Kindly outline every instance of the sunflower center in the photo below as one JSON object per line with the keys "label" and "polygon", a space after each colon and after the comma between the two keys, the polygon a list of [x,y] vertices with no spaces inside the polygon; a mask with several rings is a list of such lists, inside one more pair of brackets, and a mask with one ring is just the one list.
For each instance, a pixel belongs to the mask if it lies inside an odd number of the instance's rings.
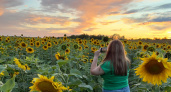
{"label": "sunflower center", "polygon": [[40,91],[41,89],[41,92],[57,92],[57,91],[54,87],[51,82],[45,81],[43,81],[39,83],[38,86],[37,86]]}
{"label": "sunflower center", "polygon": [[44,46],[44,48],[47,48],[47,46]]}
{"label": "sunflower center", "polygon": [[32,51],[32,48],[28,48],[28,51]]}
{"label": "sunflower center", "polygon": [[150,60],[150,62],[148,62],[145,66],[146,71],[147,71],[151,74],[155,74],[153,75],[158,74],[159,74],[164,70],[164,66],[163,66],[162,62],[158,62],[158,61],[154,59],[155,60]]}
{"label": "sunflower center", "polygon": [[66,51],[67,52],[69,52],[68,48]]}
{"label": "sunflower center", "polygon": [[146,45],[145,44],[144,49],[147,49],[148,47],[148,45]]}
{"label": "sunflower center", "polygon": [[22,46],[25,47],[27,45],[24,43],[22,43]]}

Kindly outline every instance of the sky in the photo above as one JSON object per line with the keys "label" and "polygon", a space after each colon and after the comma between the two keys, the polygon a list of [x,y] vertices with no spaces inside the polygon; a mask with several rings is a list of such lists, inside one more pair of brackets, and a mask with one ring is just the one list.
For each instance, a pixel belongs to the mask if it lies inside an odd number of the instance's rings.
{"label": "sky", "polygon": [[114,34],[118,34],[127,38],[135,38],[133,39],[142,38],[162,38],[166,37],[171,40],[171,0],[0,0],[0,35],[8,36],[12,36],[16,35],[19,36],[22,34],[28,37],[34,37],[41,36],[39,37],[49,36],[62,37],[65,33],[67,36],[74,35],[86,34],[91,35],[101,35],[110,36]]}

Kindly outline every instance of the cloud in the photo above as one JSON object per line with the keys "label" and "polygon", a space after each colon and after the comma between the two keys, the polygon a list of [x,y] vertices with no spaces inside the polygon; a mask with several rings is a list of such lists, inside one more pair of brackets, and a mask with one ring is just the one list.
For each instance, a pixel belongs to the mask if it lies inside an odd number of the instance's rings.
{"label": "cloud", "polygon": [[165,11],[167,12],[157,13],[150,13],[144,14],[138,17],[128,17],[122,18],[122,20],[123,22],[128,24],[133,23],[138,23],[138,25],[150,25],[155,23],[156,21],[156,23],[159,22],[171,22],[171,16],[170,18],[171,11]]}
{"label": "cloud", "polygon": [[121,5],[129,3],[133,0],[106,0],[102,2],[99,2],[99,0],[41,0],[41,3],[44,8],[51,10],[65,10],[64,12],[68,12],[66,11],[67,9],[69,13],[70,12],[78,11],[77,12],[77,16],[79,16],[79,21],[82,21],[77,23],[79,23],[79,26],[75,27],[73,30],[74,32],[79,33],[84,30],[91,27],[96,25],[95,20],[95,19],[99,17],[103,17],[109,13],[114,12],[118,12],[123,6]]}
{"label": "cloud", "polygon": [[21,23],[24,23],[25,19],[28,17],[27,13],[21,12],[11,13],[13,12],[7,11],[1,16],[0,17],[0,21],[1,19],[0,23],[0,27],[15,27],[20,26]]}
{"label": "cloud", "polygon": [[41,23],[42,24],[55,24],[59,25],[66,26],[70,24],[70,21],[68,17],[60,17],[56,16],[58,17],[51,16],[37,15],[32,15],[34,14],[30,15],[27,19],[25,19],[27,23],[32,24],[32,25]]}
{"label": "cloud", "polygon": [[89,28],[84,30],[85,31],[92,31],[96,29],[99,29],[97,28]]}
{"label": "cloud", "polygon": [[[69,25],[71,21],[72,22],[68,17],[53,16],[47,15],[42,15],[34,14],[28,11],[12,12],[9,10],[8,10],[1,16],[0,17],[0,31],[1,35],[9,34],[14,35],[18,35],[23,34],[29,36],[37,36],[35,35],[44,36],[42,35],[49,36],[47,35],[52,36],[54,35],[59,36],[63,36],[62,32],[61,34],[57,31],[63,32],[60,30],[68,30],[73,28],[66,26]],[[47,26],[47,27],[43,25],[39,27],[36,27],[40,25],[38,24],[42,24],[53,25],[54,27],[54,28],[47,28],[51,26]],[[56,27],[58,27],[54,25],[62,25],[63,28],[55,28]],[[34,35],[31,35],[32,34]]]}
{"label": "cloud", "polygon": [[158,8],[156,9],[167,9],[171,8],[171,3],[167,3],[162,5],[161,5],[154,8],[154,9]]}
{"label": "cloud", "polygon": [[120,20],[115,20],[117,21],[111,21],[103,22],[99,22],[103,25],[108,25],[109,24],[118,22]]}
{"label": "cloud", "polygon": [[130,14],[142,12],[152,11],[156,10],[154,11],[164,9],[170,9],[171,7],[171,3],[167,3],[165,4],[164,4],[156,6],[145,6],[141,8],[136,9],[138,8],[134,9],[130,9],[129,11],[129,8],[125,10],[124,10],[123,14]]}
{"label": "cloud", "polygon": [[14,7],[19,6],[24,4],[22,0],[11,0],[13,1],[9,0],[0,0],[0,16],[2,16],[6,10],[6,8]]}
{"label": "cloud", "polygon": [[168,16],[164,17],[158,17],[151,20],[149,21],[156,22],[162,22],[171,21],[171,17],[166,17]]}
{"label": "cloud", "polygon": [[9,0],[0,0],[0,6],[6,8],[12,7],[19,6],[24,4],[24,0],[11,0],[13,1]]}
{"label": "cloud", "polygon": [[3,15],[4,11],[3,8],[0,8],[0,16]]}
{"label": "cloud", "polygon": [[121,28],[119,29],[114,29],[110,31],[123,31],[123,29]]}
{"label": "cloud", "polygon": [[167,26],[159,25],[150,25],[149,27],[154,30],[157,30],[162,31],[171,27]]}

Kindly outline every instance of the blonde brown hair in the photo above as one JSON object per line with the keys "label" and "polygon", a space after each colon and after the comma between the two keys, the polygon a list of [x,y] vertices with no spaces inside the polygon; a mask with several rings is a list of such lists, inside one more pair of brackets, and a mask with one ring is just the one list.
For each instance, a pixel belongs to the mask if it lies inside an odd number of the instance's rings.
{"label": "blonde brown hair", "polygon": [[[117,75],[126,76],[127,74],[128,65],[130,65],[130,60],[126,57],[125,50],[121,41],[119,40],[112,40],[109,44],[107,50],[106,55],[103,61],[104,62],[110,60],[111,69],[115,69],[114,70],[114,74]],[[112,67],[113,64],[113,68]]]}

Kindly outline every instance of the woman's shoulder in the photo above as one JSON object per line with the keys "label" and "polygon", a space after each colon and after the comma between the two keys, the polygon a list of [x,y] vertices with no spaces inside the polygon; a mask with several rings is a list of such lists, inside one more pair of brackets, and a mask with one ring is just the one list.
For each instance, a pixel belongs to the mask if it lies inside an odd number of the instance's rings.
{"label": "woman's shoulder", "polygon": [[103,62],[102,63],[101,65],[109,66],[110,64],[110,60],[107,60]]}

